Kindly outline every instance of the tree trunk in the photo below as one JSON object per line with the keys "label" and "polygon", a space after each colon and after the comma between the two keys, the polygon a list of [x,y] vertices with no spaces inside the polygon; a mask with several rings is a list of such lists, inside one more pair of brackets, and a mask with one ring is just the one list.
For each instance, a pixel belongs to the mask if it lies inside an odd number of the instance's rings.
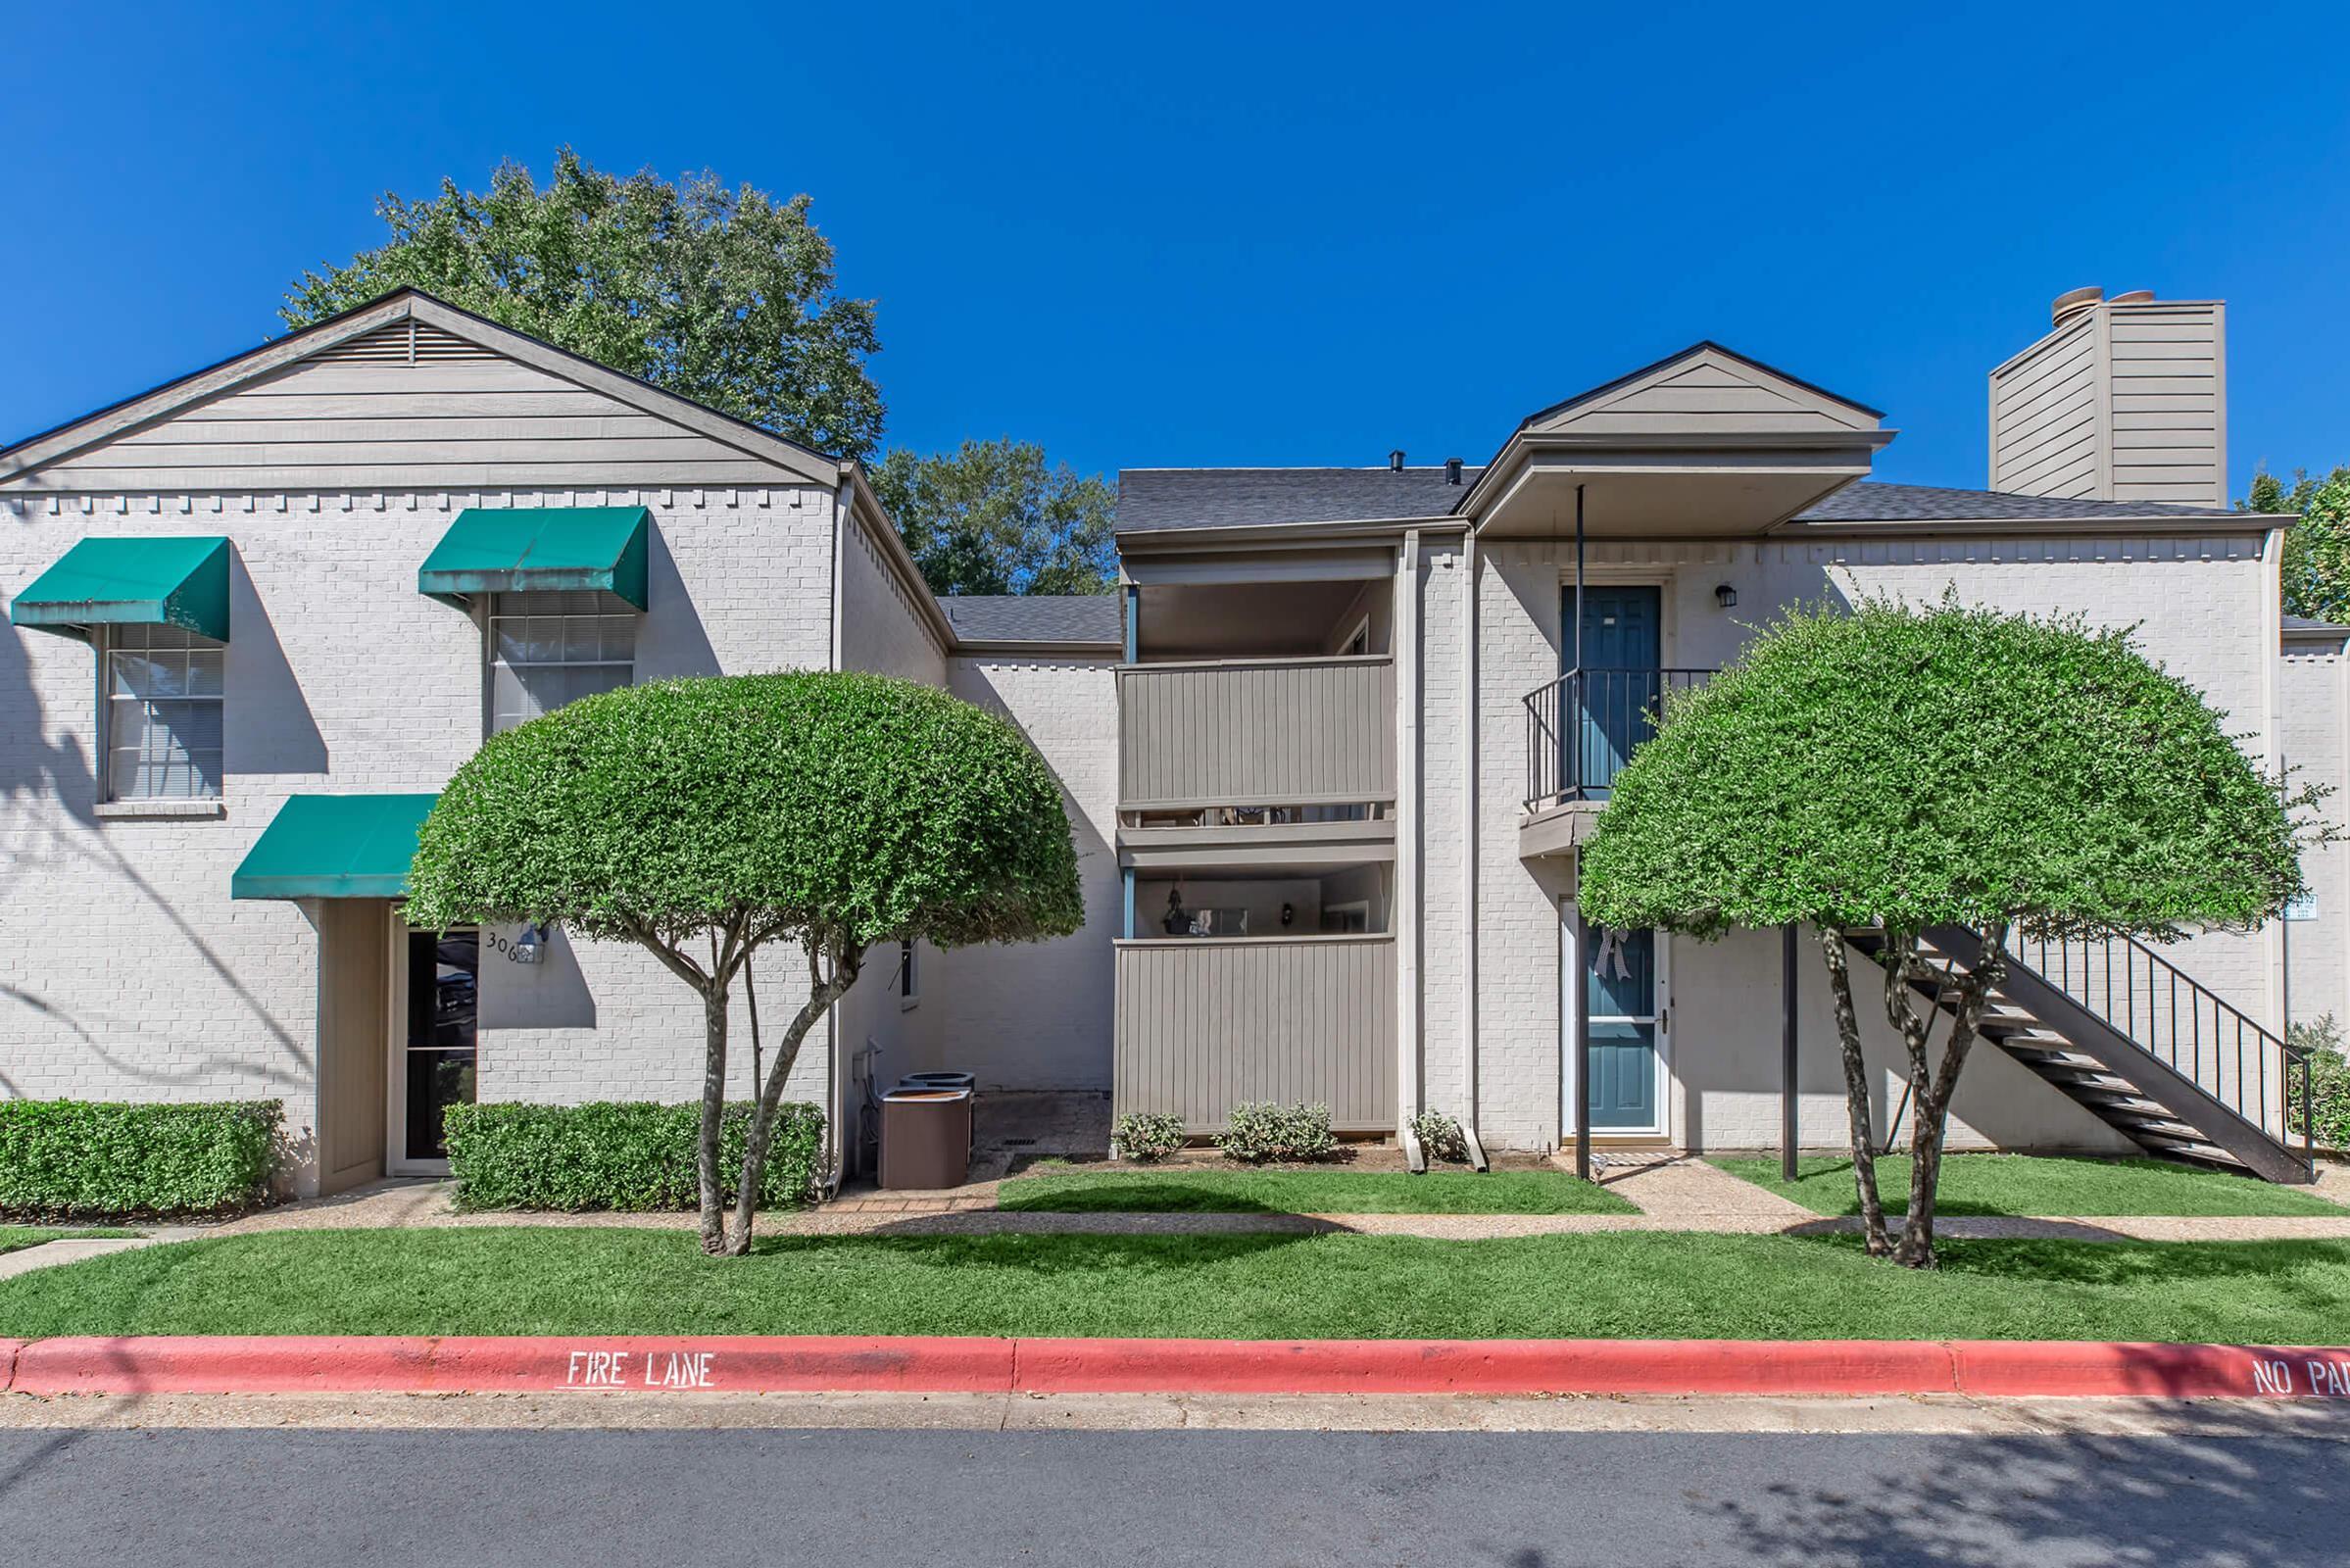
{"label": "tree trunk", "polygon": [[721,1184],[721,1140],[726,1102],[728,1008],[727,985],[723,975],[712,975],[702,986],[706,1026],[706,1066],[697,1159],[701,1243],[706,1253],[720,1254],[725,1249],[723,1194]]}
{"label": "tree trunk", "polygon": [[1919,1075],[1914,1099],[1911,1188],[1907,1218],[1893,1255],[1895,1261],[1917,1269],[1935,1267],[1934,1228],[1948,1107],[1959,1074],[1978,1035],[1981,1016],[1989,994],[2004,976],[2006,922],[1996,922],[1979,935],[1980,945],[1975,959],[1959,987],[1951,1028],[1938,1071],[1926,1070],[1922,1049],[1918,1054]]}
{"label": "tree trunk", "polygon": [[1885,1256],[1891,1250],[1876,1179],[1871,1097],[1852,992],[1845,940],[1841,931],[1825,925],[1816,927],[1830,978],[1847,1096],[1851,1150],[1867,1250],[1872,1256]]}
{"label": "tree trunk", "polygon": [[[771,1143],[774,1121],[792,1068],[808,1032],[857,981],[861,965],[861,950],[837,942],[829,954],[821,955],[812,938],[808,952],[810,985],[808,998],[798,1010],[784,1036],[779,1039],[757,1102],[744,1152],[732,1226],[722,1245],[725,1255],[745,1256],[751,1249],[755,1214]],[[832,967],[828,977],[823,970],[823,959],[828,956]]]}

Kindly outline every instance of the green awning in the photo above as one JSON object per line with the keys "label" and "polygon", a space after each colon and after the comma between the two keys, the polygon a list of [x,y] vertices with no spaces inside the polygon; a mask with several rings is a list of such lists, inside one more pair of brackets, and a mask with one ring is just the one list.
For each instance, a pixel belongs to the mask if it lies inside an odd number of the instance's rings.
{"label": "green awning", "polygon": [[85,537],[15,598],[10,608],[11,623],[84,638],[94,626],[114,624],[171,624],[224,643],[229,639],[229,541],[223,537]]}
{"label": "green awning", "polygon": [[395,898],[405,896],[420,826],[438,798],[430,794],[291,795],[232,874],[231,899]]}
{"label": "green awning", "polygon": [[648,510],[642,507],[467,509],[461,512],[418,571],[418,591],[453,605],[482,593],[563,590],[604,590],[643,610],[647,608]]}

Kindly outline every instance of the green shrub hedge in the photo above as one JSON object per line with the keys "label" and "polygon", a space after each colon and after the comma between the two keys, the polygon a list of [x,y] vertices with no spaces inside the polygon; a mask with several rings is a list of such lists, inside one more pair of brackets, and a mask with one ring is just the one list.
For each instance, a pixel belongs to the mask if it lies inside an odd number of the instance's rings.
{"label": "green shrub hedge", "polygon": [[1242,1102],[1231,1107],[1219,1146],[1225,1156],[1243,1162],[1312,1161],[1334,1157],[1338,1151],[1329,1109],[1325,1104],[1282,1104],[1271,1102]]}
{"label": "green shrub hedge", "polygon": [[[459,1205],[470,1209],[514,1209],[653,1211],[694,1209],[700,1200],[696,1167],[700,1105],[605,1102],[563,1106],[508,1102],[452,1105],[446,1113],[445,1135]],[[761,1193],[761,1207],[795,1206],[812,1201],[818,1192],[823,1116],[814,1104],[787,1103],[779,1107]],[[727,1200],[731,1203],[753,1107],[742,1102],[728,1105],[721,1149]]]}
{"label": "green shrub hedge", "polygon": [[2313,1023],[2293,1026],[2289,1033],[2292,1043],[2311,1054],[2310,1107],[2303,1106],[2299,1073],[2287,1076],[2288,1123],[2296,1135],[2314,1118],[2313,1136],[2319,1145],[2339,1150],[2350,1149],[2350,1059],[2345,1059],[2341,1031],[2330,1012]]}
{"label": "green shrub hedge", "polygon": [[16,1219],[124,1219],[226,1213],[250,1208],[266,1200],[278,1151],[283,1108],[278,1101],[139,1103],[20,1100],[0,1102],[0,1213]]}

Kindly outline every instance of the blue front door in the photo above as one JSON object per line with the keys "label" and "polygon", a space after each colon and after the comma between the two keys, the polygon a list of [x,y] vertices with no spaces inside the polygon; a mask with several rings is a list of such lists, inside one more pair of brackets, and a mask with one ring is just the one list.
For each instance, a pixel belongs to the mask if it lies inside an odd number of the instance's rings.
{"label": "blue front door", "polygon": [[1584,1004],[1590,1018],[1590,1049],[1586,1066],[1591,1082],[1591,1125],[1596,1130],[1655,1130],[1658,1124],[1656,1094],[1658,1018],[1655,934],[1650,930],[1615,931],[1590,926],[1584,962],[1585,976]]}
{"label": "blue front door", "polygon": [[[1652,715],[1661,698],[1661,590],[1653,585],[1587,586],[1583,594],[1582,683],[1572,698],[1578,710],[1569,716],[1566,742],[1574,749],[1567,782],[1588,797],[1603,797],[1634,749],[1653,733]],[[1563,592],[1562,624],[1568,660],[1574,659],[1573,619],[1576,593],[1570,584]]]}

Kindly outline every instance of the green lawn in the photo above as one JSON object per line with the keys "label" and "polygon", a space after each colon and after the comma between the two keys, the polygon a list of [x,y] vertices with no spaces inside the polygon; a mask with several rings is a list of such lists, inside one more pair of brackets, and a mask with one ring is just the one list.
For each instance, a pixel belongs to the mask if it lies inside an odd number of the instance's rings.
{"label": "green lawn", "polygon": [[65,1229],[0,1224],[0,1255],[56,1240],[73,1238],[129,1237],[138,1233],[125,1230],[100,1229]]}
{"label": "green lawn", "polygon": [[[1935,1212],[1950,1215],[2082,1216],[2316,1216],[2350,1217],[2350,1210],[2302,1189],[2150,1159],[2112,1160],[1966,1152],[1944,1158]],[[1777,1156],[1715,1159],[1714,1164],[1826,1216],[1857,1215],[1858,1201],[1849,1157],[1802,1157],[1796,1183],[1782,1184]],[[1877,1160],[1880,1193],[1889,1212],[1906,1212],[1910,1159],[1893,1153]]]}
{"label": "green lawn", "polygon": [[1493,1213],[1635,1213],[1636,1206],[1593,1184],[1557,1170],[1404,1173],[1335,1170],[1202,1170],[1172,1167],[1150,1170],[1090,1170],[1073,1168],[1050,1169],[1003,1183],[998,1206],[1011,1210],[1484,1214]]}
{"label": "green lawn", "polygon": [[817,1333],[1243,1337],[1977,1337],[2339,1343],[2350,1337],[2350,1243],[2151,1244],[2057,1242],[1946,1242],[1942,1270],[1924,1274],[1866,1259],[1850,1239],[1618,1232],[1465,1243],[1353,1235],[796,1237],[766,1239],[746,1261],[706,1260],[687,1232],[544,1227],[268,1233],[141,1249],[0,1283],[0,1338],[74,1334],[436,1334]]}

